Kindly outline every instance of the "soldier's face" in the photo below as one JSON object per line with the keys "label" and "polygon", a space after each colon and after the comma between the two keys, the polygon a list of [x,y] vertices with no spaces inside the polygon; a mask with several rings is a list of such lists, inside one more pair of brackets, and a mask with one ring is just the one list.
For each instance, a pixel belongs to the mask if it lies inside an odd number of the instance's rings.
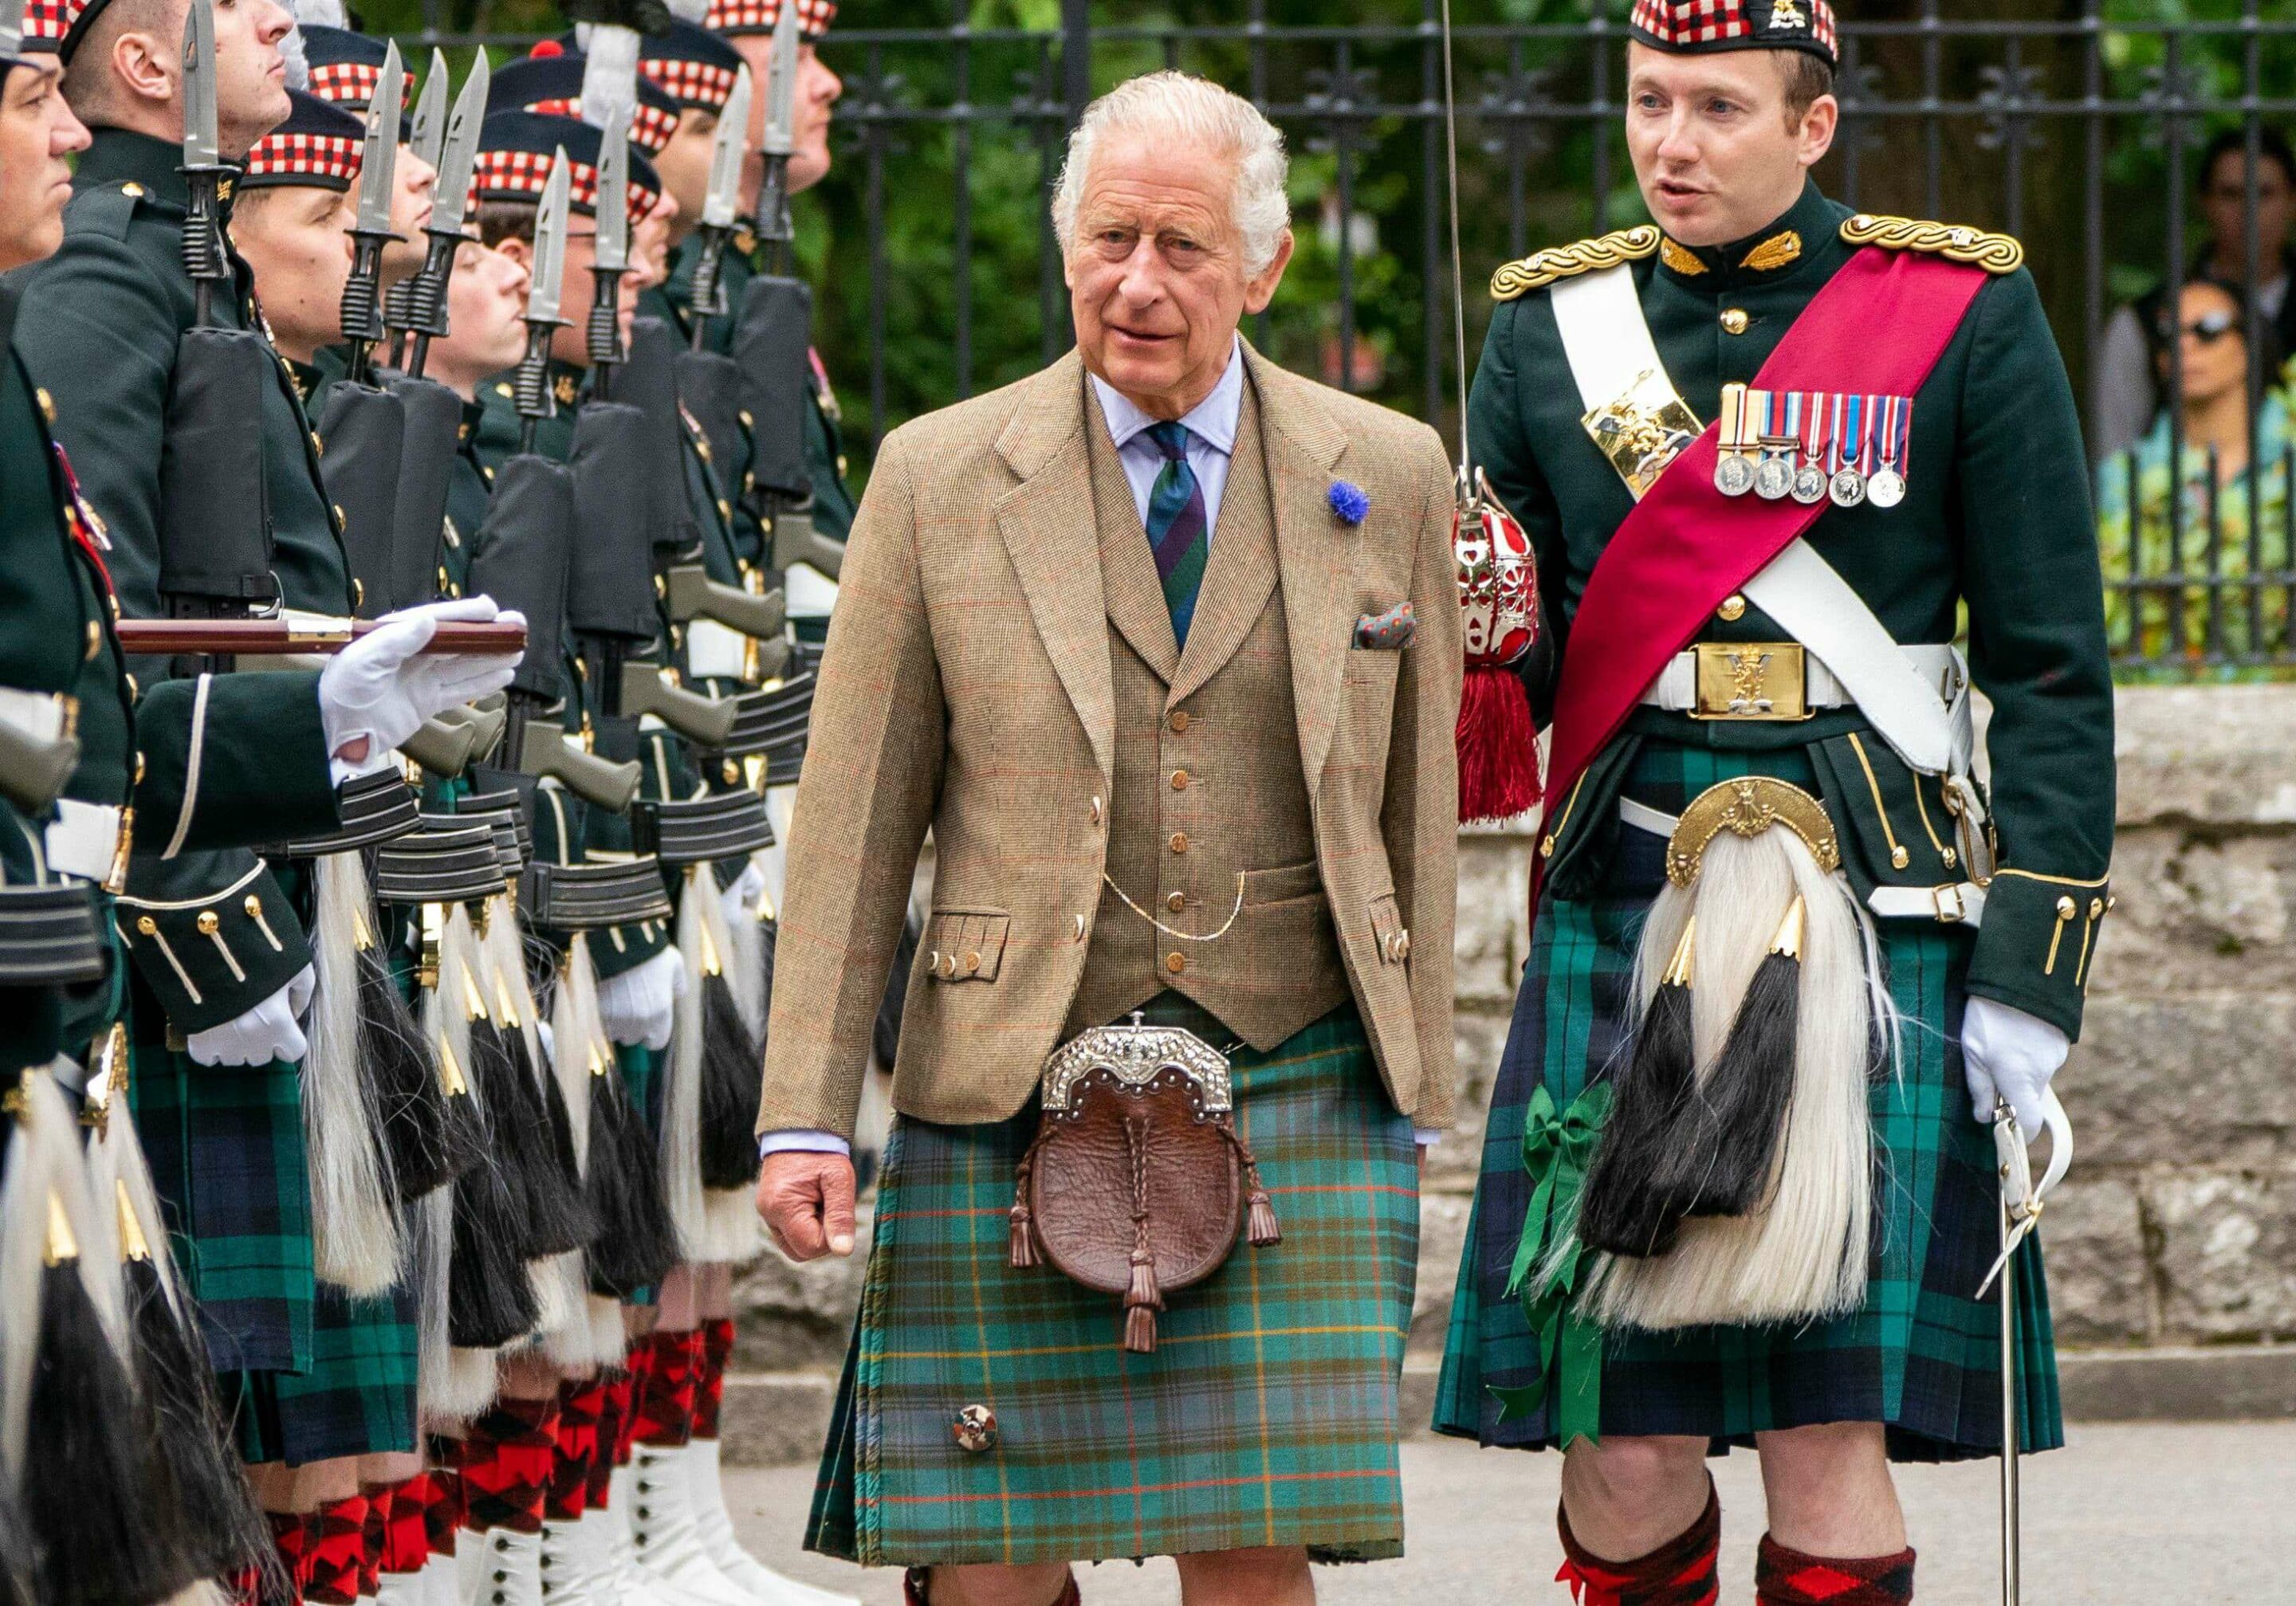
{"label": "soldier's face", "polygon": [[340,301],[352,261],[353,243],[348,231],[357,218],[352,193],[301,185],[279,185],[243,195],[234,209],[231,228],[233,241],[254,274],[255,288],[281,353],[308,363],[318,350],[340,340]]}
{"label": "soldier's face", "polygon": [[521,318],[530,280],[528,268],[521,260],[472,240],[459,245],[448,291],[449,336],[430,344],[426,373],[469,400],[480,381],[512,366],[524,356],[525,330]]}
{"label": "soldier's face", "polygon": [[0,86],[0,272],[45,258],[61,246],[62,213],[70,193],[70,172],[66,157],[86,147],[89,135],[65,102],[61,86],[62,69],[53,55],[37,55],[7,70]]}
{"label": "soldier's face", "polygon": [[676,131],[667,146],[651,160],[666,190],[677,202],[677,220],[673,232],[681,239],[701,215],[707,194],[711,155],[719,119],[715,113],[693,106],[682,109]]}
{"label": "soldier's face", "polygon": [[214,0],[217,129],[223,156],[233,160],[243,157],[258,140],[286,119],[291,109],[285,80],[285,63],[278,45],[293,24],[290,14],[273,0]]}
{"label": "soldier's face", "polygon": [[1274,260],[1257,275],[1247,274],[1242,242],[1233,220],[1234,163],[1190,144],[1125,135],[1094,151],[1064,262],[1078,343],[1086,367],[1154,417],[1177,420],[1210,393],[1225,369],[1242,315],[1266,309],[1289,261],[1292,241],[1287,230]]}
{"label": "soldier's face", "polygon": [[[832,164],[829,133],[834,104],[842,95],[842,81],[820,58],[813,44],[801,44],[792,114],[792,147],[787,170],[787,187],[793,193],[816,184],[827,174]],[[743,35],[730,39],[750,67],[754,88],[742,180],[742,204],[753,197],[763,171],[762,146],[767,111],[766,93],[774,50],[770,35]]]}
{"label": "soldier's face", "polygon": [[390,227],[399,238],[385,244],[381,255],[380,280],[387,287],[401,283],[419,270],[426,258],[429,242],[422,231],[430,219],[438,173],[408,146],[400,145],[396,160]]}
{"label": "soldier's face", "polygon": [[1807,169],[1822,158],[1832,140],[1838,108],[1831,96],[1821,97],[1799,120],[1788,119],[1784,76],[1774,53],[1759,49],[1683,56],[1634,44],[1628,49],[1627,137],[1638,184],[1653,220],[1677,241],[1689,245],[1717,245],[1744,239],[1774,221],[1800,198]]}

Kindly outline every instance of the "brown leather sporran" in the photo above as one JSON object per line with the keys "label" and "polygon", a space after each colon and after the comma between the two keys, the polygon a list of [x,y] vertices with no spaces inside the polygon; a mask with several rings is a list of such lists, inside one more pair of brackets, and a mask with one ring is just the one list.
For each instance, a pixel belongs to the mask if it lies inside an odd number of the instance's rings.
{"label": "brown leather sporran", "polygon": [[1165,1294],[1205,1280],[1224,1263],[1242,1233],[1256,1247],[1279,1241],[1279,1227],[1250,1151],[1234,1129],[1232,1086],[1226,1057],[1185,1028],[1144,1026],[1136,1011],[1128,1025],[1093,1028],[1063,1045],[1046,1063],[1040,1129],[1019,1165],[1011,1221],[1011,1265],[1024,1268],[1046,1262],[1086,1288],[1122,1296],[1124,1348],[1152,1354],[1156,1343],[1155,1313],[1165,1308]]}

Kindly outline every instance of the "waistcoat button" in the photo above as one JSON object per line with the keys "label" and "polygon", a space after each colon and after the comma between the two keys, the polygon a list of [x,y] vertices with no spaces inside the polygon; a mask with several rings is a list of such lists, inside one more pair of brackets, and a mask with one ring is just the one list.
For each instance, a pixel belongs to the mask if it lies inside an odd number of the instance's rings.
{"label": "waistcoat button", "polygon": [[1169,782],[1173,791],[1185,791],[1190,783],[1190,776],[1185,769],[1174,771]]}
{"label": "waistcoat button", "polygon": [[1177,952],[1173,952],[1168,955],[1166,963],[1167,968],[1171,974],[1178,975],[1184,972],[1186,967],[1186,960],[1185,955]]}
{"label": "waistcoat button", "polygon": [[1176,891],[1169,894],[1167,899],[1167,906],[1169,911],[1177,914],[1184,911],[1185,899],[1183,893]]}
{"label": "waistcoat button", "polygon": [[1192,717],[1185,710],[1175,710],[1169,717],[1169,727],[1176,733],[1185,733],[1189,727]]}
{"label": "waistcoat button", "polygon": [[1171,851],[1176,854],[1185,854],[1188,848],[1188,839],[1185,832],[1176,832],[1170,836],[1169,844]]}

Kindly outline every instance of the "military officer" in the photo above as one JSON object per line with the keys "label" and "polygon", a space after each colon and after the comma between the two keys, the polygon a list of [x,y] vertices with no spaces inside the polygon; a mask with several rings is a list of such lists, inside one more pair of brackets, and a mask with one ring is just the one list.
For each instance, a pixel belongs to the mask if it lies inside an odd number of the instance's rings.
{"label": "military officer", "polygon": [[[2000,1107],[2033,1134],[2072,1037],[2104,914],[2113,821],[2112,708],[2081,445],[2065,373],[2017,242],[1978,229],[1852,214],[1808,177],[1835,133],[1836,23],[1826,0],[1639,0],[1627,53],[1626,135],[1652,222],[1504,266],[1469,413],[1472,456],[1529,536],[1560,668],[1532,689],[1554,724],[1535,938],[1496,1090],[1438,1409],[1438,1427],[1499,1445],[1562,1447],[1563,1577],[1604,1602],[1711,1600],[1720,1514],[1702,1459],[1720,1442],[1759,1447],[1769,1504],[1757,1582],[1761,1602],[1911,1601],[1914,1561],[1887,1463],[2001,1454],[1998,1315],[1979,1291],[1997,1234],[1992,1124]],[[2038,1246],[2026,1245],[2021,1399],[2028,1449],[2061,1438]],[[1970,777],[1970,684],[1992,699],[1990,796]],[[1951,644],[1966,608],[1967,658]]]}

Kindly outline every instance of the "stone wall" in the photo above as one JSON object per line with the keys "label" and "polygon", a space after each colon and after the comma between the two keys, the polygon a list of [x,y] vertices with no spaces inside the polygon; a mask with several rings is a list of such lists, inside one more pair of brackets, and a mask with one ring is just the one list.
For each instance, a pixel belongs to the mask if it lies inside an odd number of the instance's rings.
{"label": "stone wall", "polygon": [[[2059,1084],[2078,1134],[2078,1160],[2044,1220],[2069,1408],[2082,1416],[2296,1413],[2296,686],[2126,689],[2120,697],[2116,913],[2106,923],[2092,975],[2085,1034]],[[1456,955],[1461,1127],[1438,1148],[1428,1173],[1410,1381],[1422,1422],[1464,1230],[1486,1105],[1529,941],[1525,909],[1529,832],[1476,829],[1462,837]],[[741,1366],[753,1373],[728,1405],[736,1450],[760,1458],[812,1454],[859,1289],[858,1263],[800,1270],[769,1257],[745,1274]]]}

